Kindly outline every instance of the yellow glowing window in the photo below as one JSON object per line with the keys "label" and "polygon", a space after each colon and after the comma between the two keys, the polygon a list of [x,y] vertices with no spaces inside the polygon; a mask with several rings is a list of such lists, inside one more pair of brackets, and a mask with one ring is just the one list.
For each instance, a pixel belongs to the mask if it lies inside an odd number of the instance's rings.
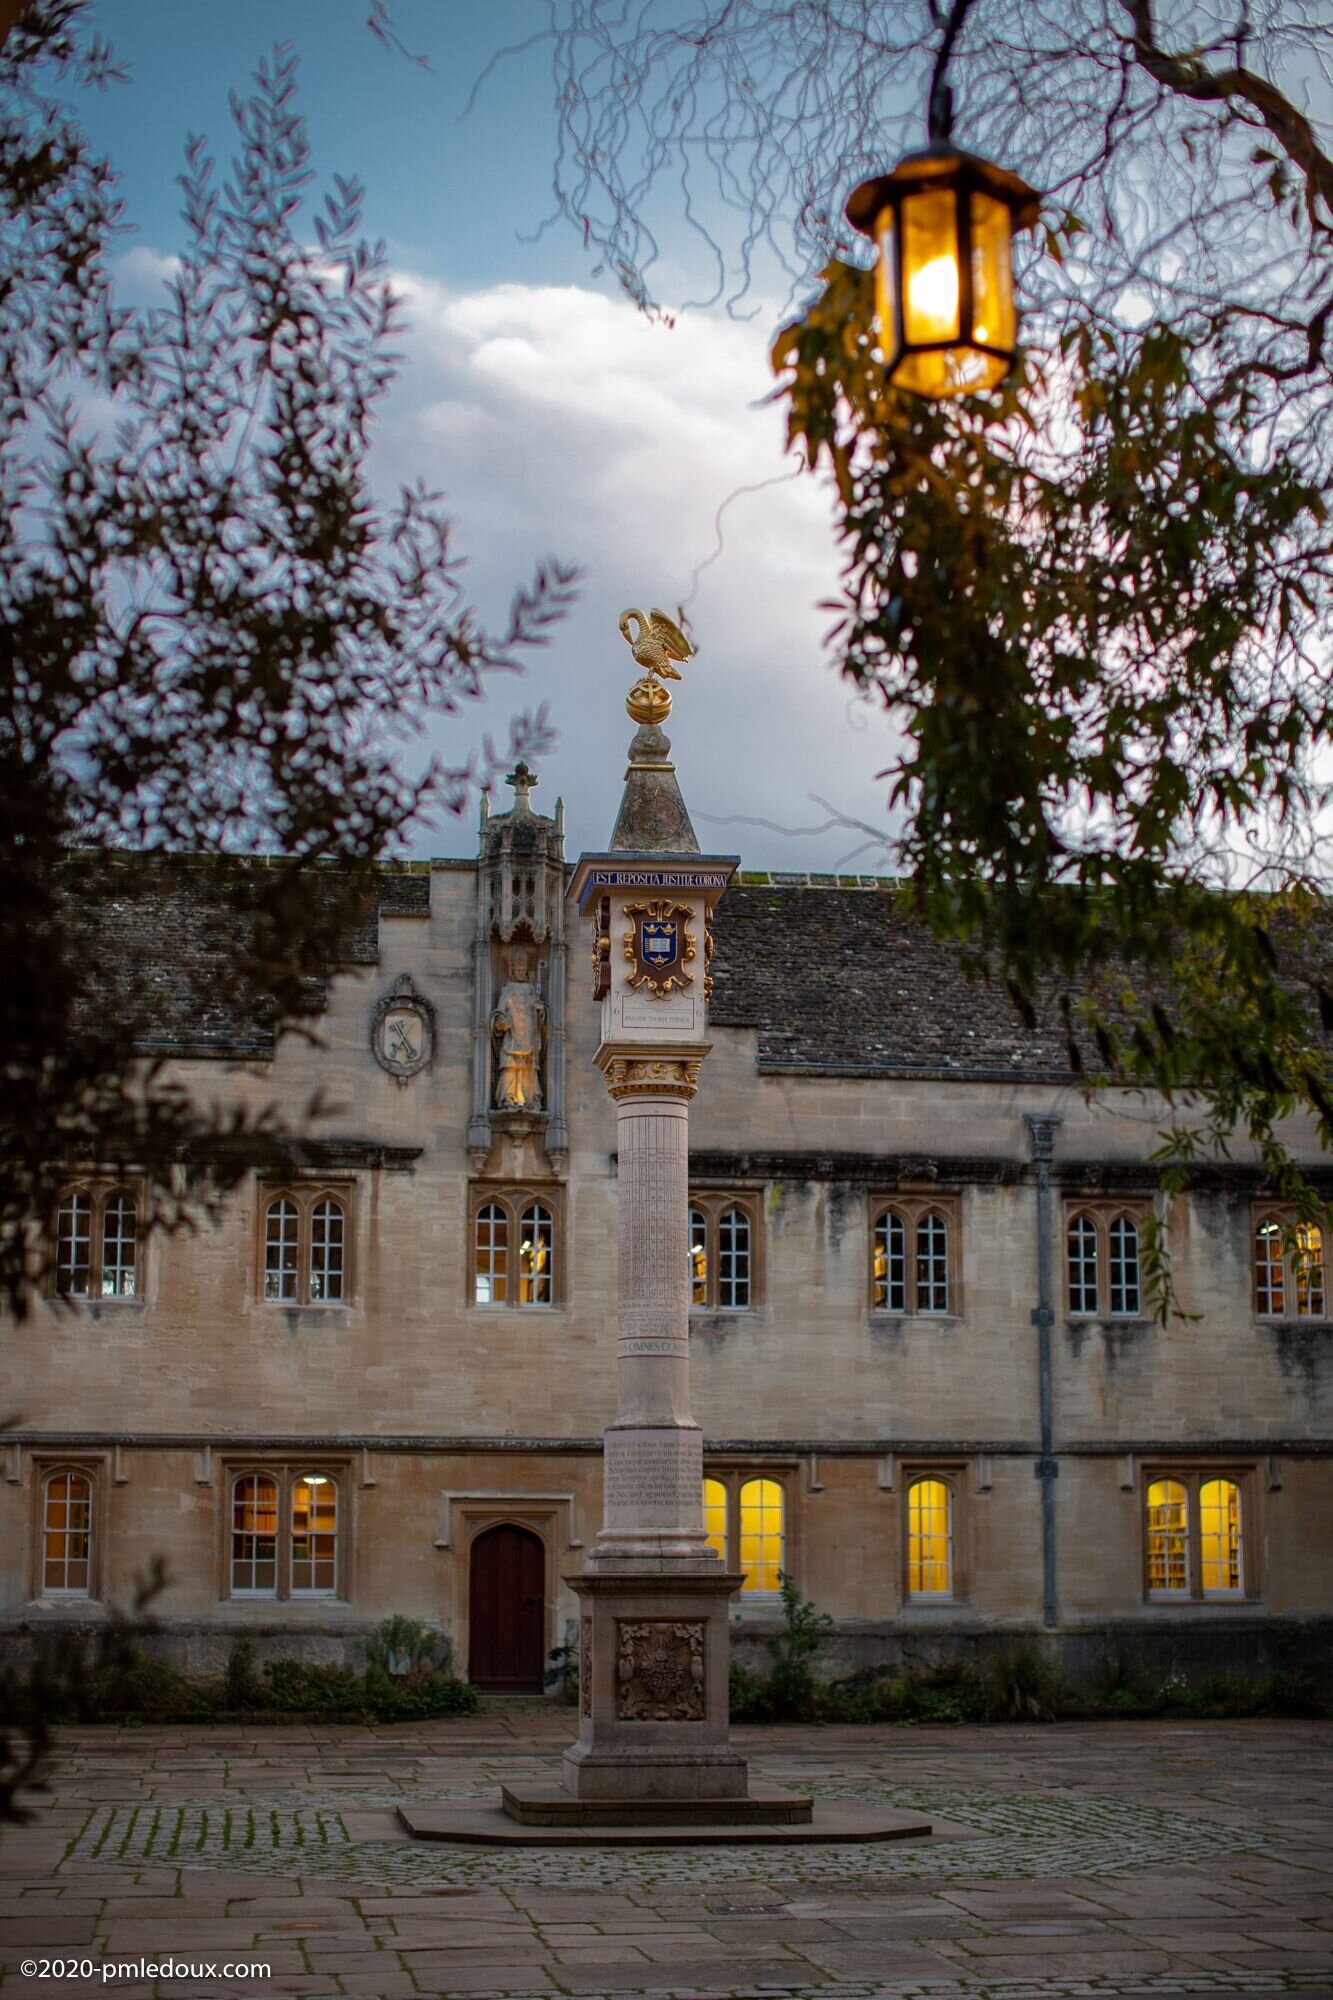
{"label": "yellow glowing window", "polygon": [[534,1204],[524,1212],[520,1222],[519,1273],[519,1306],[549,1306],[552,1302],[554,1228],[552,1214],[542,1204]]}
{"label": "yellow glowing window", "polygon": [[1148,1586],[1150,1591],[1168,1594],[1189,1594],[1189,1538],[1187,1497],[1185,1487],[1176,1481],[1164,1480],[1150,1483],[1147,1493],[1148,1562]]}
{"label": "yellow glowing window", "polygon": [[707,1283],[708,1277],[707,1254],[708,1225],[706,1216],[698,1209],[691,1208],[689,1212],[689,1266],[692,1306],[703,1306],[707,1305]]}
{"label": "yellow glowing window", "polygon": [[80,1472],[66,1471],[51,1474],[46,1481],[44,1497],[42,1590],[44,1595],[89,1596],[92,1519],[92,1488],[90,1480]]}
{"label": "yellow glowing window", "polygon": [[1281,1315],[1285,1309],[1282,1232],[1280,1223],[1270,1217],[1259,1223],[1255,1233],[1254,1246],[1256,1311],[1262,1315]]}
{"label": "yellow glowing window", "polygon": [[1222,1478],[1204,1482],[1200,1492],[1200,1527],[1202,1588],[1205,1596],[1241,1594],[1243,1587],[1240,1490],[1234,1482]]}
{"label": "yellow glowing window", "polygon": [[746,1572],[742,1592],[777,1591],[784,1559],[783,1542],[783,1489],[779,1482],[769,1479],[753,1479],[742,1484],[739,1497],[740,1567]]}
{"label": "yellow glowing window", "polygon": [[906,1260],[906,1234],[902,1216],[891,1210],[879,1215],[874,1226],[872,1269],[872,1301],[874,1309],[897,1313],[905,1312],[907,1307]]}
{"label": "yellow glowing window", "polygon": [[330,1596],[336,1593],[337,1489],[335,1482],[326,1475],[308,1474],[300,1477],[293,1483],[291,1500],[292,1556],[291,1589],[293,1596]]}
{"label": "yellow glowing window", "polygon": [[1294,1232],[1294,1293],[1297,1316],[1323,1318],[1326,1312],[1324,1262],[1322,1233],[1318,1225],[1311,1223],[1298,1223]]}
{"label": "yellow glowing window", "polygon": [[706,1477],[703,1483],[703,1510],[704,1530],[709,1546],[714,1549],[724,1564],[727,1560],[727,1499],[725,1486],[721,1481]]}
{"label": "yellow glowing window", "polygon": [[949,1597],[953,1595],[952,1492],[947,1482],[937,1479],[923,1479],[913,1482],[909,1491],[908,1597]]}

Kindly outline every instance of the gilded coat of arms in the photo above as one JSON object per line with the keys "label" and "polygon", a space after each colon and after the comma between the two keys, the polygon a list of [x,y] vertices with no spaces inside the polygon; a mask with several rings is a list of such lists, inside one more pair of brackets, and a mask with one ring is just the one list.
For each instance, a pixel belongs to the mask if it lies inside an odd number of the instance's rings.
{"label": "gilded coat of arms", "polygon": [[689,907],[664,901],[626,906],[625,915],[632,920],[632,928],[624,934],[624,957],[635,968],[627,983],[632,992],[645,988],[656,998],[666,998],[676,988],[693,984],[694,974],[687,969],[696,956],[696,944],[691,925],[694,913]]}

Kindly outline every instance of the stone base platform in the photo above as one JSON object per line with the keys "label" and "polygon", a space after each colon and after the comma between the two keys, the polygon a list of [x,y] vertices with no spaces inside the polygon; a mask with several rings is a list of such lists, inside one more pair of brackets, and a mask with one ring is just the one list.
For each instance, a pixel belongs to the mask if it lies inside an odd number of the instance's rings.
{"label": "stone base platform", "polygon": [[615,1847],[858,1843],[928,1838],[933,1824],[920,1816],[842,1800],[814,1804],[811,1818],[804,1822],[771,1818],[736,1824],[703,1822],[697,1801],[694,1820],[664,1821],[661,1805],[648,1804],[660,1816],[635,1824],[527,1823],[510,1817],[503,1806],[478,1802],[453,1805],[401,1804],[397,1814],[408,1832],[418,1839],[474,1845],[529,1847]]}
{"label": "stone base platform", "polygon": [[779,1788],[751,1789],[747,1795],[736,1797],[602,1797],[577,1797],[566,1789],[534,1784],[502,1785],[502,1806],[509,1816],[525,1825],[600,1827],[604,1826],[675,1825],[712,1826],[810,1823],[812,1816],[812,1799]]}

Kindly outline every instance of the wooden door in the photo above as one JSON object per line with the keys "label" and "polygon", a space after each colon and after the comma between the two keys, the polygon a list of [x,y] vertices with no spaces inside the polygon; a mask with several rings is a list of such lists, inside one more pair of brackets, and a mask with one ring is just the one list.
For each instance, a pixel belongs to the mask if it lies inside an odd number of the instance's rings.
{"label": "wooden door", "polygon": [[538,1535],[508,1522],[483,1531],[472,1543],[470,1569],[469,1677],[480,1691],[494,1693],[538,1693],[544,1690],[545,1640],[545,1550]]}

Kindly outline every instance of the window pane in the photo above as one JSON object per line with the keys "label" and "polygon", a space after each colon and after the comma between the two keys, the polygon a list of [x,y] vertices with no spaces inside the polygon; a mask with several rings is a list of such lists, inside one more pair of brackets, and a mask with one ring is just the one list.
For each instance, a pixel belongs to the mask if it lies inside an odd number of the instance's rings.
{"label": "window pane", "polygon": [[333,1595],[336,1591],[337,1519],[337,1490],[335,1481],[327,1476],[312,1473],[298,1477],[293,1483],[291,1498],[291,1590],[293,1595]]}
{"label": "window pane", "polygon": [[233,1489],[232,1560],[232,1594],[275,1595],[277,1584],[277,1518],[278,1492],[275,1480],[263,1475],[243,1475],[236,1480]]}
{"label": "window pane", "polygon": [[46,1482],[44,1499],[42,1593],[66,1596],[86,1596],[90,1594],[92,1506],[92,1482],[82,1473],[69,1471],[50,1474]]}
{"label": "window pane", "polygon": [[520,1222],[519,1268],[519,1306],[548,1306],[553,1301],[553,1217],[542,1204],[533,1204],[523,1213]]}
{"label": "window pane", "polygon": [[136,1287],[137,1204],[132,1196],[123,1191],[108,1195],[103,1213],[100,1289],[103,1296],[133,1297]]}
{"label": "window pane", "polygon": [[707,1305],[707,1219],[701,1211],[691,1208],[689,1212],[689,1261],[692,1305],[701,1307]]}
{"label": "window pane", "polygon": [[311,1301],[327,1302],[341,1300],[344,1295],[345,1246],[345,1212],[341,1203],[333,1198],[324,1198],[315,1205],[311,1215],[310,1296]]}
{"label": "window pane", "polygon": [[1157,1481],[1149,1485],[1147,1493],[1148,1557],[1148,1584],[1150,1591],[1187,1594],[1189,1589],[1188,1524],[1187,1498],[1184,1486],[1174,1481]]}
{"label": "window pane", "polygon": [[295,1301],[298,1297],[298,1239],[299,1219],[296,1204],[288,1198],[280,1198],[267,1205],[266,1216],[264,1296],[266,1300]]}
{"label": "window pane", "polygon": [[1318,1225],[1310,1223],[1298,1223],[1295,1230],[1294,1266],[1293,1273],[1296,1316],[1324,1318],[1325,1314],[1325,1283],[1322,1232]]}
{"label": "window pane", "polygon": [[1139,1237],[1136,1223],[1128,1217],[1120,1216],[1112,1220],[1109,1231],[1109,1308],[1112,1315],[1135,1316],[1140,1310],[1139,1253]]}
{"label": "window pane", "polygon": [[952,1493],[947,1483],[937,1478],[913,1481],[908,1495],[908,1597],[948,1597],[953,1595],[952,1555]]}
{"label": "window pane", "polygon": [[783,1566],[783,1487],[773,1479],[756,1479],[745,1482],[739,1491],[739,1566],[746,1572],[742,1592],[767,1591],[776,1592],[779,1588],[779,1574]]}
{"label": "window pane", "polygon": [[1281,1225],[1271,1217],[1259,1223],[1254,1238],[1255,1292],[1256,1312],[1262,1315],[1281,1315],[1285,1309]]}
{"label": "window pane", "polygon": [[1069,1312],[1073,1315],[1095,1315],[1098,1308],[1097,1233],[1093,1218],[1087,1215],[1077,1215],[1070,1221],[1067,1236]]}
{"label": "window pane", "polygon": [[57,1222],[56,1287],[59,1294],[76,1297],[87,1296],[90,1290],[91,1264],[91,1197],[79,1193],[66,1196],[59,1206]]}
{"label": "window pane", "polygon": [[921,1218],[916,1229],[916,1275],[917,1311],[923,1313],[947,1313],[949,1309],[948,1288],[948,1246],[947,1225],[942,1215],[932,1211]]}
{"label": "window pane", "polygon": [[498,1204],[491,1203],[480,1208],[476,1216],[474,1252],[474,1300],[480,1304],[506,1303],[508,1294],[508,1216]]}
{"label": "window pane", "polygon": [[726,1535],[727,1510],[725,1485],[721,1481],[706,1477],[703,1482],[703,1508],[704,1530],[709,1546],[713,1548],[724,1564],[727,1560]]}
{"label": "window pane", "polygon": [[1200,1492],[1201,1578],[1204,1595],[1239,1594],[1243,1588],[1240,1490],[1236,1483],[1223,1479],[1204,1482]]}
{"label": "window pane", "polygon": [[893,1211],[887,1211],[876,1220],[873,1239],[872,1294],[874,1309],[898,1313],[906,1312],[906,1233],[902,1217]]}
{"label": "window pane", "polygon": [[740,1208],[732,1207],[723,1212],[718,1223],[718,1305],[725,1309],[747,1309],[751,1300],[750,1222],[748,1215]]}

